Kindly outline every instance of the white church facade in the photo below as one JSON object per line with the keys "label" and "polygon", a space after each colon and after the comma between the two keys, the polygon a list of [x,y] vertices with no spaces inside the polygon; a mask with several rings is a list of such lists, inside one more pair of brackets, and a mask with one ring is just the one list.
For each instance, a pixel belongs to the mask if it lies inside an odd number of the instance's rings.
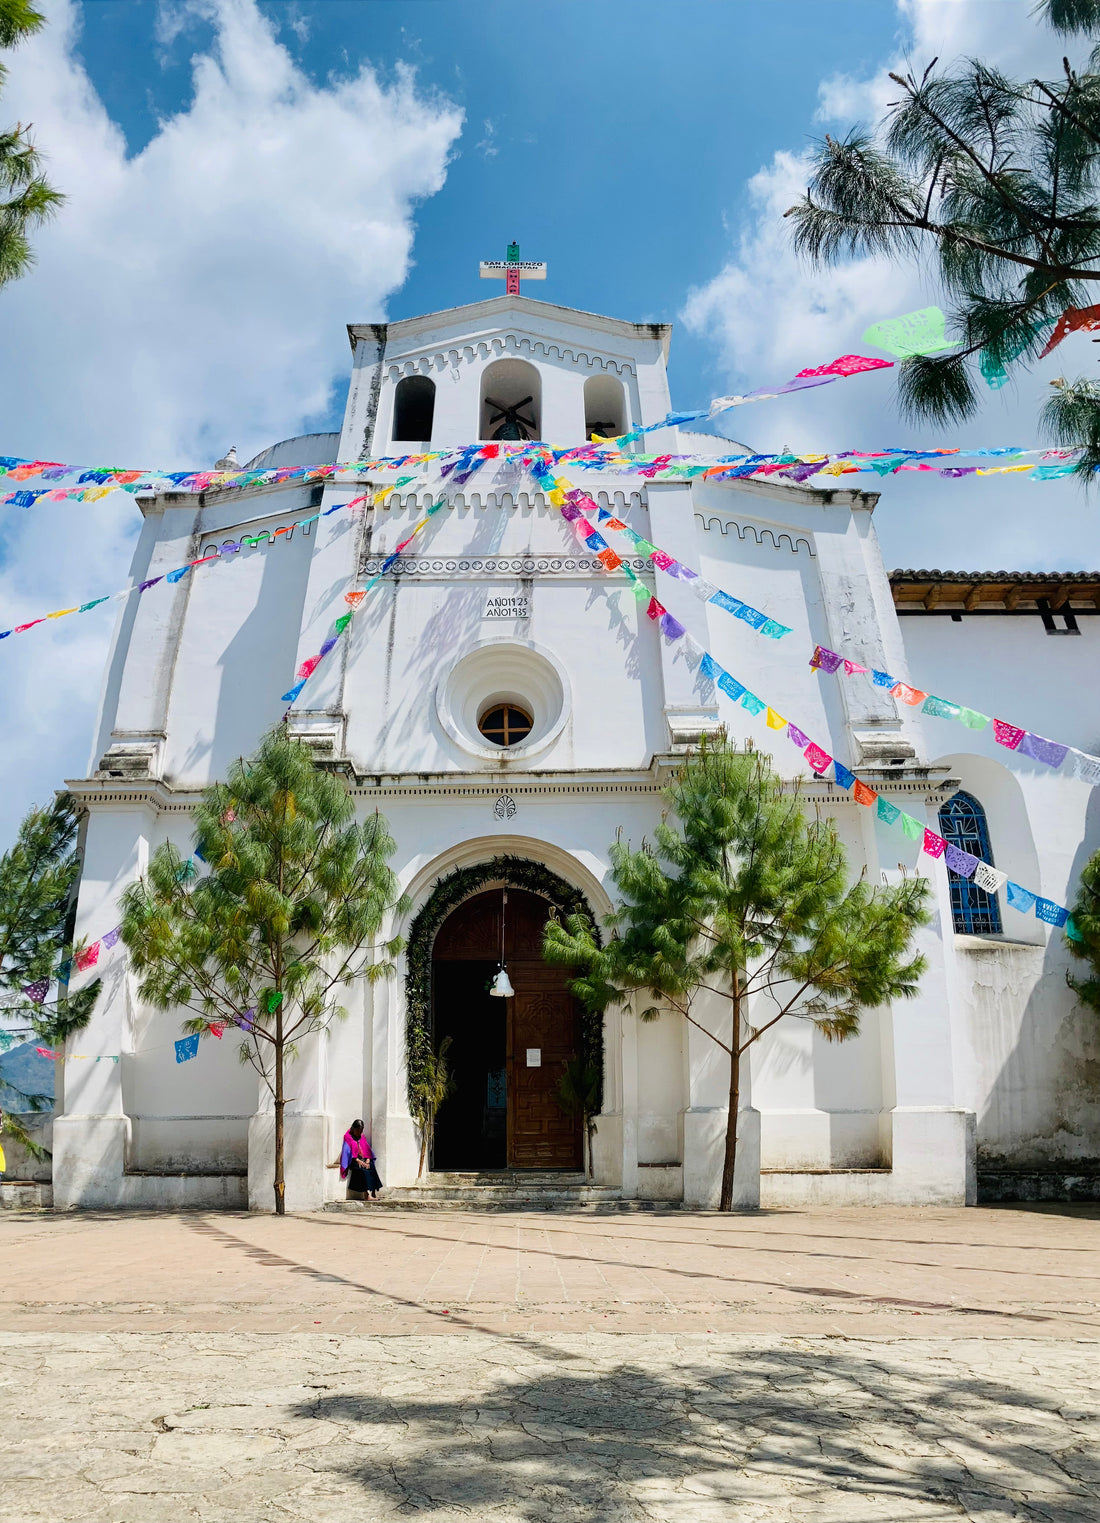
{"label": "white church facade", "polygon": [[[602,1198],[717,1203],[729,1073],[720,1048],[671,1013],[644,1024],[626,1007],[590,1031],[538,944],[547,909],[583,907],[598,919],[612,908],[609,848],[619,830],[636,843],[655,828],[667,779],[699,737],[722,727],[736,743],[768,748],[811,806],[835,818],[855,868],[882,882],[919,869],[931,878],[935,915],[920,940],[929,965],[916,998],[866,1013],[858,1038],[832,1046],[797,1021],[780,1025],[755,1048],[741,1098],[738,1198],[743,1204],[973,1203],[979,1177],[1088,1173],[1100,1154],[1100,1040],[1066,985],[1063,933],[949,881],[948,872],[834,784],[809,775],[798,752],[732,703],[661,638],[621,572],[604,570],[518,465],[493,461],[446,491],[446,505],[366,598],[347,635],[297,698],[287,724],[346,779],[359,811],[382,811],[398,846],[392,864],[413,907],[390,931],[407,942],[394,978],[346,990],[347,1018],[305,1044],[291,1072],[287,1133],[287,1209],[316,1209],[344,1192],[331,1163],[350,1120],[365,1119],[387,1188],[415,1187],[420,1149],[407,1098],[407,1042],[449,1035],[457,1089],[440,1113],[434,1174],[573,1176],[581,1162],[580,1128],[553,1101],[562,1062],[585,1049],[602,1063],[603,1087],[591,1164]],[[628,562],[702,645],[885,797],[1058,903],[1071,903],[1081,865],[1100,844],[1100,812],[1087,785],[997,747],[989,735],[921,715],[870,684],[815,675],[807,659],[819,644],[1092,751],[1099,740],[1097,581],[885,572],[873,525],[876,493],[755,480],[664,481],[586,471],[585,490],[651,541],[792,630],[771,642],[638,558]],[[438,491],[425,482],[276,537],[276,530],[384,484],[385,476],[138,497],[144,521],[131,572],[138,583],[246,535],[270,539],[123,606],[111,649],[87,776],[66,784],[87,812],[76,933],[94,938],[117,922],[119,897],[164,839],[189,853],[196,797],[280,718],[292,673],[326,638],[347,592],[374,577]],[[570,443],[668,415],[668,326],[628,323],[511,294],[387,325],[351,326],[352,372],[342,433],[285,440],[257,464],[318,464],[467,444],[518,416],[534,438]],[[238,1063],[232,1032],[176,1063],[180,1016],[143,1007],[121,948],[102,963],[103,989],[89,1027],[68,1044],[53,1129],[53,1187],[57,1206],[272,1206],[271,1116],[253,1070]],[[651,450],[721,454],[727,442],[670,428],[649,436]],[[503,942],[515,993],[508,1001],[485,994]]]}

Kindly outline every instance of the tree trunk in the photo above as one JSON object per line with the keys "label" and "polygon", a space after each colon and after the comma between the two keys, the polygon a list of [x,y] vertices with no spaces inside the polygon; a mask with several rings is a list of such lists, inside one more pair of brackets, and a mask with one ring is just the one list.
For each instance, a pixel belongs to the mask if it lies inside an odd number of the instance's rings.
{"label": "tree trunk", "polygon": [[719,1211],[730,1212],[733,1208],[733,1202],[739,1108],[740,1049],[740,995],[736,975],[732,999],[733,1005],[729,1105]]}
{"label": "tree trunk", "polygon": [[421,1142],[418,1173],[418,1180],[422,1177],[428,1145],[428,1134],[426,1124],[421,1132]]}
{"label": "tree trunk", "polygon": [[276,1215],[285,1215],[284,1138],[284,1112],[285,1104],[283,1079],[284,1073],[282,1030],[283,1030],[281,1006],[277,1013],[274,1059],[275,1067],[274,1101],[275,1209]]}

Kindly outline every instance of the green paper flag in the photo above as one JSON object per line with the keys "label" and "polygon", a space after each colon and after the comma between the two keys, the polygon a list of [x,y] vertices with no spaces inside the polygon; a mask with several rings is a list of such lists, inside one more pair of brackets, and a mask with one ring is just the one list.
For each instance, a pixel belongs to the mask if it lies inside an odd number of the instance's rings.
{"label": "green paper flag", "polygon": [[335,621],[334,626],[334,634],[341,635],[351,622],[353,615],[349,613],[342,616]]}
{"label": "green paper flag", "polygon": [[874,324],[862,334],[864,340],[902,358],[935,353],[953,347],[953,341],[947,339],[945,333],[945,317],[941,309],[933,306]]}
{"label": "green paper flag", "polygon": [[956,717],[967,726],[973,729],[983,729],[989,722],[989,716],[963,706]]}
{"label": "green paper flag", "polygon": [[282,991],[272,991],[267,998],[267,1005],[268,1013],[273,1013],[283,1001],[284,996]]}
{"label": "green paper flag", "polygon": [[923,824],[903,811],[900,817],[900,821],[903,832],[909,839],[923,841],[925,828]]}

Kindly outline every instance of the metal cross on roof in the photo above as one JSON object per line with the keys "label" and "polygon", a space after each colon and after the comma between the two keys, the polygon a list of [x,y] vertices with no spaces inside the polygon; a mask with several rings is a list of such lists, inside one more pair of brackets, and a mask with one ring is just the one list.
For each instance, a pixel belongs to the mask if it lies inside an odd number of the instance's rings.
{"label": "metal cross on roof", "polygon": [[481,261],[480,266],[480,278],[503,278],[506,282],[506,294],[520,294],[520,284],[521,278],[540,280],[546,279],[547,267],[544,262],[521,261],[519,257],[519,246],[517,242],[511,242],[508,246],[506,261]]}

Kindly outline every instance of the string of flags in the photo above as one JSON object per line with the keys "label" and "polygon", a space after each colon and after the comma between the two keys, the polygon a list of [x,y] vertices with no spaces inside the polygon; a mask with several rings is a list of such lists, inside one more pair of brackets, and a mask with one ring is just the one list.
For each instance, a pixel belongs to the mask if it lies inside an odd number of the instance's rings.
{"label": "string of flags", "polygon": [[[611,441],[600,440],[562,449],[539,443],[461,445],[417,455],[380,456],[316,467],[287,467],[272,471],[235,473],[191,472],[181,482],[168,482],[169,489],[195,492],[280,483],[287,480],[320,481],[347,474],[357,478],[380,471],[414,467],[421,475],[428,466],[438,465],[440,478],[462,485],[486,462],[495,461],[526,466],[531,451],[550,452],[557,464],[568,463],[578,469],[668,481],[695,479],[758,479],[772,477],[804,484],[819,475],[834,477],[865,472],[881,477],[906,472],[932,472],[943,478],[1015,473],[1043,482],[1073,474],[1082,453],[1079,449],[1023,449],[1017,446],[970,448],[950,446],[921,449],[844,450],[820,453],[734,453],[718,457],[693,453],[624,454],[620,446],[649,432],[712,415],[705,409],[696,413],[670,413],[661,422]],[[62,497],[92,502],[116,489],[114,485],[75,487],[63,492],[25,488],[0,494],[0,504],[30,508],[40,501]],[[132,474],[0,457],[0,477],[55,472],[95,478],[117,476],[122,490],[131,489],[120,477]],[[145,491],[158,491],[158,480],[143,483]],[[407,483],[398,479],[387,492]]]}
{"label": "string of flags", "polygon": [[[791,631],[700,577],[698,573],[657,548],[565,478],[553,476],[549,459],[532,465],[532,471],[550,502],[566,517],[606,570],[616,570],[624,565],[584,512],[594,513],[600,527],[624,535],[661,570],[686,583],[700,600],[720,607],[751,624],[759,632],[777,638]],[[864,675],[899,700],[911,706],[922,705],[922,713],[957,720],[977,731],[992,723],[995,739],[1008,749],[1058,769],[1069,759],[1068,772],[1092,786],[1100,784],[1100,758],[1054,741],[917,688],[819,645],[810,660],[810,668],[835,674],[842,668],[847,675]],[[664,618],[677,624],[673,616],[664,611]]]}
{"label": "string of flags", "polygon": [[[110,467],[81,467],[61,462],[0,456],[0,476],[19,485],[0,499],[0,503],[30,508],[40,501],[96,501],[118,489],[133,494],[170,490],[191,493],[235,487],[275,484],[291,480],[322,481],[335,474],[444,462],[442,475],[459,465],[523,454],[494,442],[397,457],[378,457],[326,465],[228,470],[171,471]],[[619,436],[594,436],[585,444],[554,452],[558,460],[569,457],[590,466],[658,467],[660,475],[693,472],[711,475],[707,456],[621,456],[622,447],[661,429],[714,418],[740,405],[770,399],[893,366],[896,360],[939,353],[955,346],[946,336],[944,312],[934,305],[870,325],[862,339],[896,356],[894,361],[848,353],[825,365],[804,368],[785,383],[712,399],[706,408],[670,413],[657,423],[635,426]],[[739,466],[738,475],[766,474],[767,467],[802,481],[817,473],[844,474],[873,468],[880,476],[907,469],[937,469],[927,462],[945,455],[1012,455],[1014,464],[995,467],[940,467],[941,475],[988,474],[1010,470],[1034,473],[1034,480],[1054,479],[1073,470],[1080,451],[1026,451],[1005,447],[982,450],[939,449],[928,451],[843,451],[826,455],[762,455],[726,457],[725,464]],[[1068,307],[1058,318],[1040,358],[1049,355],[1071,332],[1100,328],[1100,305],[1079,309]],[[990,386],[998,389],[1008,378],[1003,363],[982,352],[982,372]],[[24,487],[31,480],[51,483],[40,487]],[[74,484],[61,485],[70,475],[78,478]],[[1046,318],[1034,330],[1045,328]]]}
{"label": "string of flags", "polygon": [[[365,501],[368,493],[346,504],[338,504],[323,511],[271,531],[264,529],[253,535],[242,535],[239,540],[230,540],[219,546],[211,547],[205,555],[170,571],[84,603],[53,611],[7,630],[0,631],[0,640],[13,635],[22,634],[37,626],[72,614],[85,613],[109,601],[125,599],[136,593],[142,595],[158,585],[174,585],[196,567],[234,556],[246,548],[255,548],[262,543],[289,542],[295,530],[300,528],[305,530],[320,518],[345,508],[350,509]],[[386,496],[404,482],[395,482],[379,495]]]}
{"label": "string of flags", "polygon": [[[1038,920],[1063,929],[1072,940],[1083,939],[1067,908],[1008,879],[1007,874],[953,845],[858,778],[856,774],[810,738],[803,730],[734,677],[674,618],[640,581],[629,566],[622,567],[632,584],[635,597],[646,604],[646,615],[658,624],[661,634],[669,645],[681,641],[691,665],[716,684],[719,690],[754,717],[764,714],[767,728],[782,733],[799,750],[809,770],[820,779],[834,782],[864,807],[874,807],[878,821],[898,829],[909,841],[919,842],[921,851],[934,859],[943,858],[948,869],[975,882],[990,894],[1005,889],[1009,906],[1025,914],[1033,912]],[[824,778],[830,767],[834,770],[832,779]]]}
{"label": "string of flags", "polygon": [[296,681],[281,697],[281,701],[290,706],[296,701],[308,681],[318,667],[336,646],[351,623],[363,600],[397,562],[402,552],[444,506],[445,499],[441,498],[429,507],[425,514],[414,526],[408,535],[385,560],[380,570],[363,589],[352,590],[345,595],[344,599],[349,611],[335,620],[330,633],[323,642],[318,652],[303,661],[296,672]]}
{"label": "string of flags", "polygon": [[[39,500],[57,502],[66,500],[97,501],[118,489],[134,495],[167,490],[191,493],[223,488],[276,484],[292,480],[321,481],[334,474],[387,467],[395,462],[384,457],[326,465],[264,469],[182,471],[178,472],[112,467],[83,467],[61,462],[0,456],[0,476],[20,484],[33,479],[53,484],[39,488],[20,488],[0,498],[3,504],[32,508]],[[847,354],[829,364],[800,371],[793,379],[777,387],[761,388],[743,395],[715,398],[706,408],[687,413],[669,415],[665,420],[603,442],[619,445],[675,423],[712,417],[747,402],[769,399],[791,392],[828,383],[857,374],[892,367],[893,362]],[[423,464],[462,455],[468,448],[483,451],[482,458],[498,458],[499,445],[460,447],[400,458],[400,463]],[[75,474],[76,484],[65,486],[58,484]]]}
{"label": "string of flags", "polygon": [[[560,511],[605,569],[614,570],[623,564],[599,530],[621,534],[659,570],[689,585],[695,596],[737,617],[761,634],[779,640],[791,629],[712,583],[631,528],[567,479],[554,474],[555,453],[543,447],[524,447],[525,465],[552,505]],[[81,605],[52,612],[0,633],[2,639],[75,612],[84,612],[114,598],[142,594],[159,584],[172,584],[197,567],[280,538],[290,539],[295,529],[307,530],[314,522],[344,508],[353,509],[367,502],[372,493],[365,493],[347,503],[334,506],[287,525],[229,541],[174,570]],[[864,675],[896,698],[913,706],[921,704],[923,714],[957,720],[973,729],[984,729],[992,720],[979,711],[899,681],[887,673],[870,669],[855,659],[818,646],[810,663],[814,669],[836,674],[842,666],[847,675]],[[1054,741],[999,719],[992,719],[994,738],[1008,749],[1065,772],[1092,786],[1100,785],[1100,759],[1069,745]],[[444,503],[440,499],[386,560],[380,573],[363,590],[346,594],[350,612],[339,618],[318,652],[301,663],[295,684],[281,699],[293,705],[309,677],[345,632],[357,607]],[[417,480],[416,476],[404,476],[373,493],[377,505],[392,492]],[[470,448],[455,480],[474,469],[473,455],[480,451]],[[597,516],[594,525],[585,513]]]}
{"label": "string of flags", "polygon": [[84,972],[98,963],[102,951],[113,949],[121,936],[121,926],[116,926],[71,957],[64,959],[53,972],[23,987],[22,992],[33,1004],[40,1005],[45,1002],[53,981],[67,984],[73,971]]}
{"label": "string of flags", "polygon": [[912,707],[920,706],[920,713],[959,722],[974,731],[983,730],[992,722],[994,740],[1007,749],[1040,762],[1054,769],[1066,768],[1067,773],[1093,786],[1100,784],[1100,759],[1069,745],[1048,739],[1010,723],[899,681],[887,672],[875,670],[820,645],[815,648],[809,664],[816,671],[837,675],[842,670],[847,676],[862,675],[900,701]]}

